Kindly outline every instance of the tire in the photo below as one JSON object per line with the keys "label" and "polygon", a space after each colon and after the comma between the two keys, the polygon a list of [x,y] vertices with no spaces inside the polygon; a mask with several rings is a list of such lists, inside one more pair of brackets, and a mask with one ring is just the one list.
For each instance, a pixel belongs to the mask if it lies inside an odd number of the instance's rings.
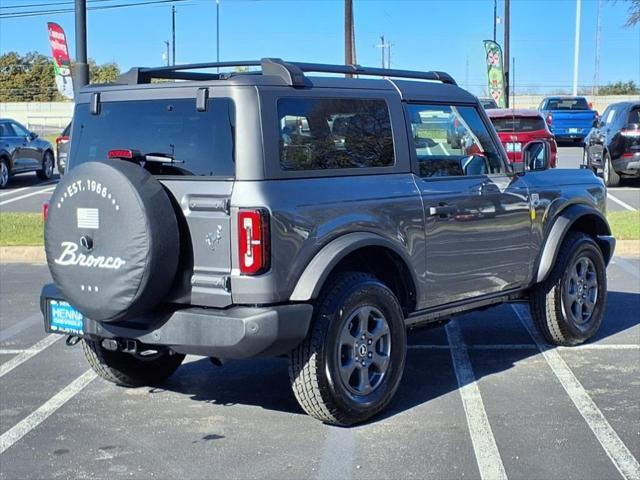
{"label": "tire", "polygon": [[53,174],[54,164],[54,160],[53,155],[50,151],[46,151],[43,158],[42,169],[37,171],[36,173],[39,179],[43,180],[47,180],[51,178]]}
{"label": "tire", "polygon": [[317,303],[311,328],[307,338],[289,354],[289,373],[294,394],[300,405],[310,416],[329,424],[345,426],[363,422],[385,408],[392,399],[399,385],[405,365],[406,349],[406,330],[400,304],[390,289],[373,276],[361,273],[341,273],[332,278],[323,290]]}
{"label": "tire", "polygon": [[4,158],[0,160],[0,189],[6,188],[9,182],[10,178],[10,173],[9,162]]}
{"label": "tire", "polygon": [[620,185],[621,179],[619,175],[615,171],[612,165],[610,155],[608,152],[603,155],[603,174],[605,182],[607,187],[616,187]]}
{"label": "tire", "polygon": [[51,198],[44,230],[47,261],[52,277],[67,301],[90,319],[102,322],[115,322],[140,316],[154,309],[165,300],[176,276],[180,247],[180,233],[176,211],[166,190],[150,173],[134,163],[118,160],[106,162],[84,162],[61,178]]}
{"label": "tire", "polygon": [[533,288],[530,295],[530,307],[535,324],[542,335],[551,344],[568,346],[581,344],[594,336],[601,325],[604,313],[607,291],[606,265],[601,251],[592,237],[580,232],[569,232],[562,244],[554,267],[547,279]]}
{"label": "tire", "polygon": [[185,355],[177,354],[171,354],[167,351],[161,351],[146,358],[140,355],[106,350],[98,342],[83,338],[83,350],[86,358],[93,370],[102,378],[116,384],[129,387],[135,387],[147,385],[153,385],[163,382],[176,371],[184,359]]}

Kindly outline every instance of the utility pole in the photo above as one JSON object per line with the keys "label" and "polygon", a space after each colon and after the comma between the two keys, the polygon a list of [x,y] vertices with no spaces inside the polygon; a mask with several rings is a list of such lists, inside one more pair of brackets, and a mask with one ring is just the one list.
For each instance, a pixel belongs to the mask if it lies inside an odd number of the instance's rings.
{"label": "utility pole", "polygon": [[380,38],[381,43],[375,46],[377,48],[381,48],[381,66],[384,70],[384,68],[390,68],[390,50],[392,45],[388,42],[385,42],[384,34]]}
{"label": "utility pole", "polygon": [[600,53],[601,31],[601,14],[602,0],[598,0],[597,7],[597,17],[596,34],[595,57],[594,79],[593,83],[592,96],[598,95],[599,74],[600,62]]}
{"label": "utility pole", "polygon": [[172,5],[172,65],[176,65],[176,56],[175,51],[176,53],[175,32],[176,14],[176,10],[175,5]]}
{"label": "utility pole", "polygon": [[86,0],[75,0],[75,24],[76,62],[74,68],[74,84],[76,92],[81,88],[89,83],[89,68],[87,58],[87,42],[86,19]]}
{"label": "utility pole", "polygon": [[[345,65],[351,65],[355,63],[354,41],[353,20],[353,5],[352,0],[345,0],[344,32],[345,58]],[[350,78],[354,75],[348,73],[346,76]]]}
{"label": "utility pole", "polygon": [[[219,64],[220,60],[220,34],[219,36],[220,24],[219,20],[220,18],[220,5],[219,0],[216,0],[216,60]],[[219,71],[219,66],[217,69],[218,73]]]}
{"label": "utility pole", "polygon": [[578,92],[578,77],[579,59],[580,37],[581,8],[581,0],[576,0],[576,24],[575,28],[574,51],[574,60],[573,83],[573,96],[576,96]]}
{"label": "utility pole", "polygon": [[505,0],[505,11],[504,15],[505,19],[504,36],[504,55],[503,62],[505,81],[505,104],[506,108],[509,108],[509,97],[510,83],[509,74],[510,52],[510,0]]}
{"label": "utility pole", "polygon": [[493,20],[493,40],[495,44],[496,42],[496,38],[497,38],[496,34],[497,28],[497,0],[494,0]]}

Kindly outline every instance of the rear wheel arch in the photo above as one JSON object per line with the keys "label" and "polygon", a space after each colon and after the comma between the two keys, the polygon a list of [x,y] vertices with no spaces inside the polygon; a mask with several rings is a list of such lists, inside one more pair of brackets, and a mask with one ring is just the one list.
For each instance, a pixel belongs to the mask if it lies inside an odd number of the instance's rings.
{"label": "rear wheel arch", "polygon": [[359,232],[345,235],[334,240],[321,249],[309,264],[300,277],[290,298],[291,301],[308,301],[318,298],[323,287],[331,276],[344,271],[368,273],[374,276],[391,289],[398,299],[405,315],[415,310],[417,293],[415,273],[410,267],[410,261],[406,253],[392,242],[378,235],[365,232]]}
{"label": "rear wheel arch", "polygon": [[614,253],[615,241],[611,236],[611,230],[605,217],[597,210],[591,206],[580,204],[575,204],[567,207],[558,214],[546,238],[538,263],[535,283],[539,283],[545,280],[553,268],[561,245],[569,232],[581,232],[590,236],[595,240],[602,252],[607,265]]}

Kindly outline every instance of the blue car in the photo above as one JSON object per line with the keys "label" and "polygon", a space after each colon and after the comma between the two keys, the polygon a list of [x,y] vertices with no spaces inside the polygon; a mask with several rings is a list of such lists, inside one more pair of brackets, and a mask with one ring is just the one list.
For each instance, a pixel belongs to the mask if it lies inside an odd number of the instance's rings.
{"label": "blue car", "polygon": [[598,114],[591,109],[588,103],[584,97],[553,96],[555,97],[547,97],[543,99],[538,109],[543,115],[552,133],[555,137],[557,141],[572,141],[582,144],[593,126]]}

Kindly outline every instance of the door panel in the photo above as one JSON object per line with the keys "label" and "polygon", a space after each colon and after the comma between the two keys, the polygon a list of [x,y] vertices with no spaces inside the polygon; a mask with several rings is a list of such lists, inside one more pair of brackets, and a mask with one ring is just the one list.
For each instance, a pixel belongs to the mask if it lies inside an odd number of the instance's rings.
{"label": "door panel", "polygon": [[488,122],[473,106],[454,106],[409,104],[406,110],[411,123],[410,134],[413,140],[416,182],[422,196],[425,215],[427,303],[431,307],[507,290],[520,286],[529,279],[531,220],[528,189],[521,177],[510,173],[497,145],[497,137],[487,128]]}

